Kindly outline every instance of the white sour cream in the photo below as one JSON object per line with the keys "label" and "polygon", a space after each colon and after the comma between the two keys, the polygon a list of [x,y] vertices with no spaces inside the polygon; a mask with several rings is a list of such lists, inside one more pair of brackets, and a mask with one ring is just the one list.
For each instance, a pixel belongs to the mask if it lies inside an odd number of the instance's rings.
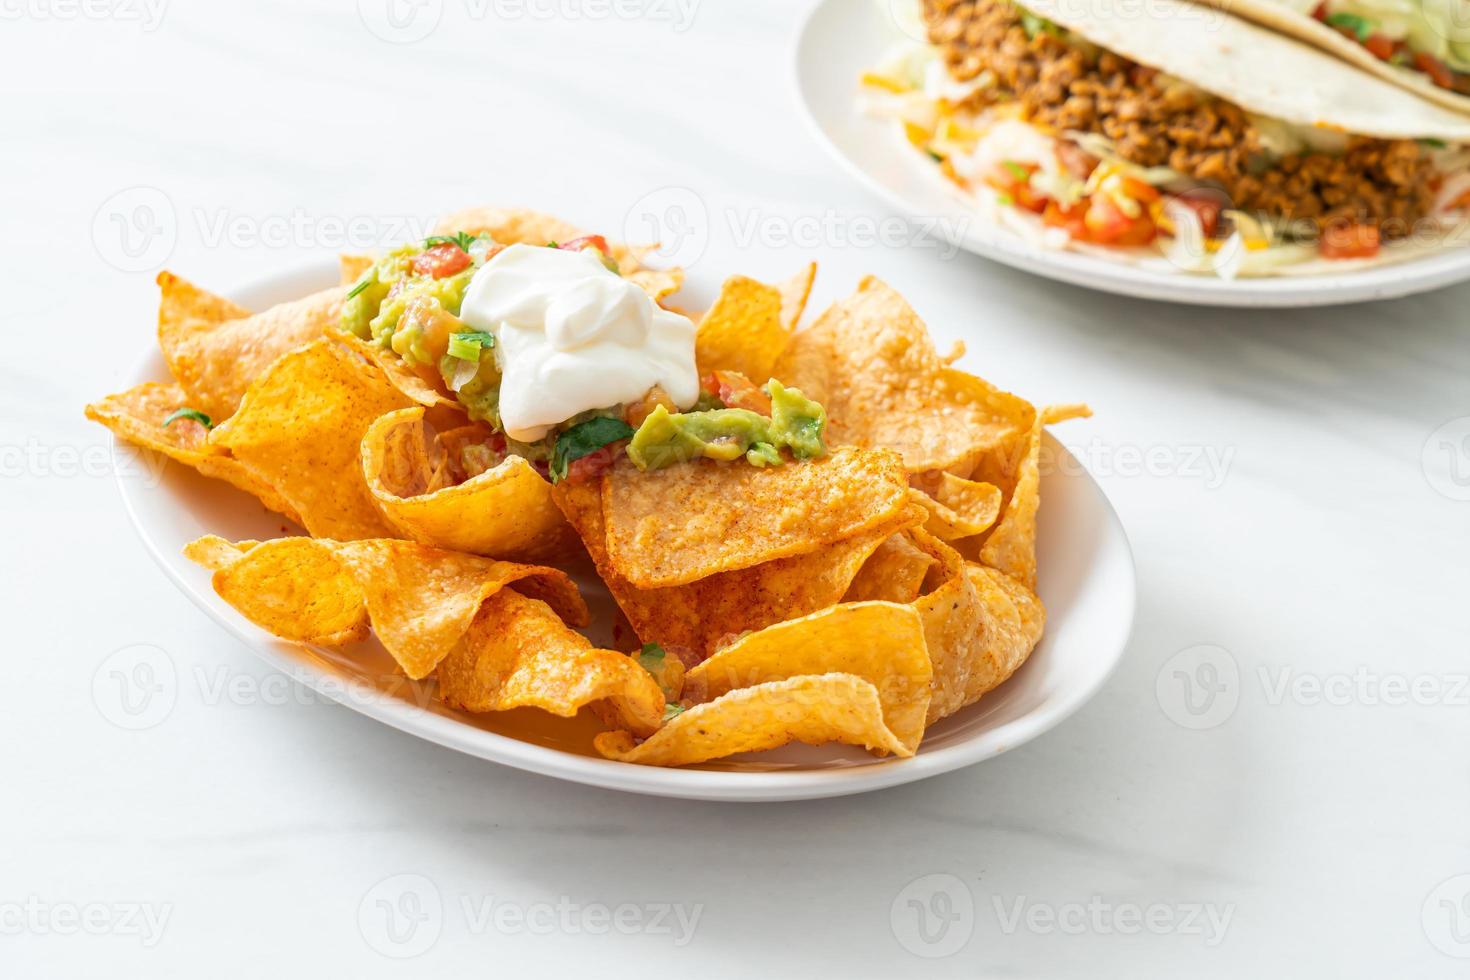
{"label": "white sour cream", "polygon": [[543,438],[552,427],[588,410],[606,408],[640,399],[657,384],[683,409],[694,405],[700,388],[694,354],[695,325],[686,317],[660,308],[640,287],[605,268],[595,250],[575,252],[517,243],[501,251],[476,272],[463,299],[460,317],[467,325],[494,334],[496,359],[502,373],[499,408],[503,428],[510,438],[527,443]]}

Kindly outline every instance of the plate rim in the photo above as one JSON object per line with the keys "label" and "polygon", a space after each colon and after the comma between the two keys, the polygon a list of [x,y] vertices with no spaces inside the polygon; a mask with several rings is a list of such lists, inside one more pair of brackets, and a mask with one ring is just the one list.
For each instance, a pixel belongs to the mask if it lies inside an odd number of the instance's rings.
{"label": "plate rim", "polygon": [[[1136,561],[1123,523],[1101,486],[1080,464],[1060,468],[1071,479],[1084,480],[1098,504],[1102,524],[1121,550],[1121,579],[1112,585],[1126,606],[1120,635],[1097,645],[1109,659],[1091,682],[1072,690],[1068,697],[959,742],[905,759],[891,759],[845,768],[740,772],[644,766],[579,755],[464,724],[407,701],[390,698],[353,699],[323,666],[286,655],[285,648],[303,646],[274,638],[219,599],[207,585],[185,574],[186,568],[149,532],[135,495],[150,492],[144,483],[127,479],[121,455],[143,451],[111,434],[113,473],[129,522],[149,555],[178,590],[257,658],[327,698],[401,732],[471,756],[524,771],[589,786],[653,796],[719,802],[775,802],[843,796],[889,788],[960,769],[1000,755],[1055,728],[1092,699],[1117,669],[1127,648],[1135,624],[1137,601]],[[224,294],[235,299],[315,278],[319,283],[337,275],[335,261],[315,260],[245,281]],[[161,355],[152,351],[133,366],[125,381],[130,385],[158,380]],[[1074,462],[1069,450],[1047,432],[1053,451]]]}
{"label": "plate rim", "polygon": [[[1043,249],[993,223],[979,222],[997,235],[979,235],[968,222],[952,245],[1027,274],[1101,292],[1159,302],[1219,308],[1288,309],[1332,307],[1395,299],[1427,292],[1470,280],[1470,246],[1353,272],[1227,280],[1212,276],[1182,274],[1177,277],[1108,261],[1104,258],[1056,249]],[[921,209],[903,193],[865,171],[824,128],[805,84],[806,58],[818,19],[840,9],[849,18],[873,15],[874,3],[854,3],[849,0],[815,0],[802,16],[789,51],[788,76],[804,126],[845,173],[899,214],[910,218]],[[960,204],[955,201],[953,214],[965,216]]]}

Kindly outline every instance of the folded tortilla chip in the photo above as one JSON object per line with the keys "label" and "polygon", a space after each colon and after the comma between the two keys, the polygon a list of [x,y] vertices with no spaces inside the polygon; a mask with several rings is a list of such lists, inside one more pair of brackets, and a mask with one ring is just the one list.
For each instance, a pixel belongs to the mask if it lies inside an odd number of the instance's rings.
{"label": "folded tortilla chip", "polygon": [[345,540],[398,536],[396,528],[380,513],[363,478],[360,443],[370,425],[383,415],[409,403],[374,366],[332,341],[320,340],[280,357],[251,387],[235,415],[211,432],[210,443],[227,451],[258,480],[270,486],[297,514],[312,535]]}
{"label": "folded tortilla chip", "polygon": [[777,285],[781,298],[781,319],[788,341],[790,336],[796,329],[807,305],[817,272],[817,264],[813,261],[804,269],[791,278]]}
{"label": "folded tortilla chip", "polygon": [[577,553],[575,535],[552,498],[552,487],[524,458],[509,455],[502,463],[459,484],[435,487],[435,472],[421,407],[410,407],[386,414],[373,423],[362,440],[362,475],[381,513],[405,536],[424,544],[455,551],[519,561],[562,560]]}
{"label": "folded tortilla chip", "polygon": [[1030,430],[1036,415],[1034,407],[972,375],[947,367],[938,355],[922,321],[902,297],[880,281],[869,276],[854,295],[828,309],[810,328],[797,332],[774,368],[774,376],[825,406],[829,417],[828,438],[833,444],[892,449],[900,453],[909,472],[945,470],[967,477],[982,454]]}
{"label": "folded tortilla chip", "polygon": [[869,557],[851,583],[843,598],[849,602],[872,600],[907,603],[915,601],[920,595],[926,576],[937,560],[914,544],[911,534],[897,533],[887,538]]}
{"label": "folded tortilla chip", "polygon": [[973,664],[967,685],[965,704],[973,703],[1011,677],[1036,648],[1044,631],[1046,616],[1045,608],[1033,591],[998,570],[974,563],[966,563],[966,576],[974,587],[985,611],[982,628],[974,643]]}
{"label": "folded tortilla chip", "polygon": [[675,766],[694,764],[739,753],[771,749],[796,741],[817,745],[835,741],[865,747],[871,751],[907,757],[913,753],[884,723],[882,698],[871,683],[853,675],[831,674],[791,678],[736,690],[715,701],[690,708],[675,717],[641,744],[630,731],[604,732],[595,737],[594,745],[606,758],[646,765]]}
{"label": "folded tortilla chip", "polygon": [[618,574],[640,589],[686,584],[713,575],[809,552],[891,522],[908,508],[907,481],[899,459],[892,453],[845,448],[818,459],[763,468],[704,460],[641,473],[625,457],[602,476],[602,501],[608,561]]}
{"label": "folded tortilla chip", "polygon": [[837,673],[859,677],[869,682],[879,693],[885,724],[911,754],[922,739],[931,693],[932,670],[921,617],[913,607],[882,601],[837,605],[802,618],[780,623],[743,637],[691,670],[685,681],[685,690],[701,691],[705,700],[713,701],[734,690],[801,676]]}
{"label": "folded tortilla chip", "polygon": [[828,608],[843,598],[861,567],[886,538],[925,519],[922,512],[911,508],[896,515],[891,521],[813,552],[713,575],[685,585],[641,590],[620,575],[607,558],[600,495],[596,484],[562,484],[555,488],[555,499],[581,536],[603,580],[640,640],[679,650],[693,662],[707,656],[737,635]]}
{"label": "folded tortilla chip", "polygon": [[217,593],[254,623],[284,639],[335,646],[365,637],[369,626],[410,679],[427,677],[465,635],[485,601],[512,582],[522,594],[545,601],[564,620],[578,626],[587,623],[587,608],[568,576],[555,569],[497,561],[430,548],[402,540],[335,541],[301,537],[235,545],[238,556],[232,559],[229,545],[211,536],[190,544],[185,555],[215,570],[212,583]]}
{"label": "folded tortilla chip", "polygon": [[999,516],[1004,496],[996,485],[967,480],[942,471],[915,477],[911,482],[923,489],[914,491],[929,515],[925,528],[943,541],[955,541],[981,534],[992,527]]}
{"label": "folded tortilla chip", "polygon": [[188,394],[191,406],[207,414],[218,423],[232,416],[250,384],[283,354],[320,338],[327,328],[338,324],[346,288],[336,287],[253,315],[166,272],[157,277],[163,292],[159,316],[159,343],[173,375]]}
{"label": "folded tortilla chip", "polygon": [[665,695],[651,674],[633,658],[615,651],[595,649],[585,637],[567,627],[545,602],[523,596],[514,588],[503,588],[486,599],[467,632],[438,666],[436,677],[441,698],[451,706],[474,712],[500,711],[530,706],[569,718],[583,707],[606,701],[612,719],[640,735],[649,735],[659,727],[665,710]]}
{"label": "folded tortilla chip", "polygon": [[207,477],[223,480],[256,497],[268,508],[299,523],[299,518],[292,507],[267,483],[263,481],[221,447],[210,444],[206,428],[195,420],[181,418],[165,428],[163,423],[177,410],[188,407],[188,397],[178,384],[145,383],[126,392],[109,396],[85,407],[86,416],[108,427],[116,436],[145,449],[159,452],[196,470]]}
{"label": "folded tortilla chip", "polygon": [[760,386],[772,377],[772,367],[789,340],[789,331],[783,321],[782,294],[778,289],[743,276],[734,276],[727,280],[714,304],[699,322],[696,337],[696,360],[701,377],[716,369],[739,372]]}

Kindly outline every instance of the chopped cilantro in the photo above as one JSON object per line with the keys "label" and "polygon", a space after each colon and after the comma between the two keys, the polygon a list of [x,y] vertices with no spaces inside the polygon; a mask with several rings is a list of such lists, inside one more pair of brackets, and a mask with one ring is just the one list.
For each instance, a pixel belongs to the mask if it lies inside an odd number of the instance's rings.
{"label": "chopped cilantro", "polygon": [[662,721],[667,722],[682,713],[685,709],[681,704],[675,703],[670,703],[666,705]]}
{"label": "chopped cilantro", "polygon": [[450,334],[447,352],[450,357],[468,361],[478,361],[481,351],[494,346],[494,336],[487,331],[468,331]]}
{"label": "chopped cilantro", "polygon": [[451,236],[432,236],[424,240],[424,247],[429,248],[437,245],[452,244],[467,252],[477,237],[464,232],[457,232]]}
{"label": "chopped cilantro", "polygon": [[571,427],[557,437],[552,453],[550,471],[553,482],[557,482],[566,477],[569,464],[615,441],[631,438],[636,431],[621,419],[604,416],[598,416]]}
{"label": "chopped cilantro", "polygon": [[184,407],[177,410],[169,415],[160,426],[166,428],[179,419],[190,419],[202,425],[207,429],[212,429],[213,425],[210,416],[193,408]]}
{"label": "chopped cilantro", "polygon": [[642,648],[638,658],[641,666],[653,674],[660,669],[666,655],[665,651],[658,643],[645,643]]}
{"label": "chopped cilantro", "polygon": [[1332,26],[1342,28],[1352,32],[1357,38],[1360,43],[1367,42],[1376,30],[1376,22],[1357,14],[1340,12],[1327,15],[1326,23]]}

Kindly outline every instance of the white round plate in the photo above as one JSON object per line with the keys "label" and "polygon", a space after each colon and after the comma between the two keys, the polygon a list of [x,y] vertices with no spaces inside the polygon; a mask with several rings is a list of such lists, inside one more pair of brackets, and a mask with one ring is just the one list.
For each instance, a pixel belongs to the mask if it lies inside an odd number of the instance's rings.
{"label": "white round plate", "polygon": [[926,224],[947,218],[946,242],[1027,272],[1105,292],[1198,305],[1242,307],[1322,306],[1400,297],[1470,279],[1470,248],[1458,247],[1392,264],[1328,274],[1234,280],[1141,268],[1091,255],[1040,247],[1012,231],[974,215],[970,221],[963,200],[897,133],[892,122],[865,117],[857,107],[860,74],[877,64],[885,51],[906,37],[890,10],[906,0],[821,0],[814,5],[798,33],[795,54],[795,82],[798,100],[813,131],[846,170],[900,212]]}
{"label": "white round plate", "polygon": [[[615,762],[552,746],[574,746],[586,753],[590,724],[561,721],[528,709],[508,713],[476,715],[454,711],[433,700],[431,687],[402,679],[387,654],[373,642],[341,651],[282,642],[249,622],[212,591],[209,572],[183,558],[182,548],[202,535],[216,534],[232,540],[269,538],[295,532],[286,520],[236,489],[170,462],[157,479],[158,460],[144,460],[136,448],[115,442],[118,480],[128,512],[151,555],[184,593],[268,663],[344,705],[408,733],[484,759],[562,779],[630,792],[708,800],[771,801],[846,795],[901,784],[978,762],[1028,741],[1062,721],[1096,692],[1119,660],[1128,638],[1136,600],[1132,556],[1122,526],[1098,486],[1057,442],[1048,443],[1058,463],[1044,478],[1039,547],[1040,591],[1049,613],[1045,637],[1026,665],[1002,687],[929,731],[916,758],[882,760],[845,746],[793,746],[697,768],[663,769]],[[265,280],[231,295],[248,309],[263,309],[336,283],[334,261]],[[126,383],[169,379],[161,356],[153,356]],[[581,583],[594,613],[611,611],[607,593],[596,580]],[[518,731],[537,741],[511,737],[506,731]]]}

